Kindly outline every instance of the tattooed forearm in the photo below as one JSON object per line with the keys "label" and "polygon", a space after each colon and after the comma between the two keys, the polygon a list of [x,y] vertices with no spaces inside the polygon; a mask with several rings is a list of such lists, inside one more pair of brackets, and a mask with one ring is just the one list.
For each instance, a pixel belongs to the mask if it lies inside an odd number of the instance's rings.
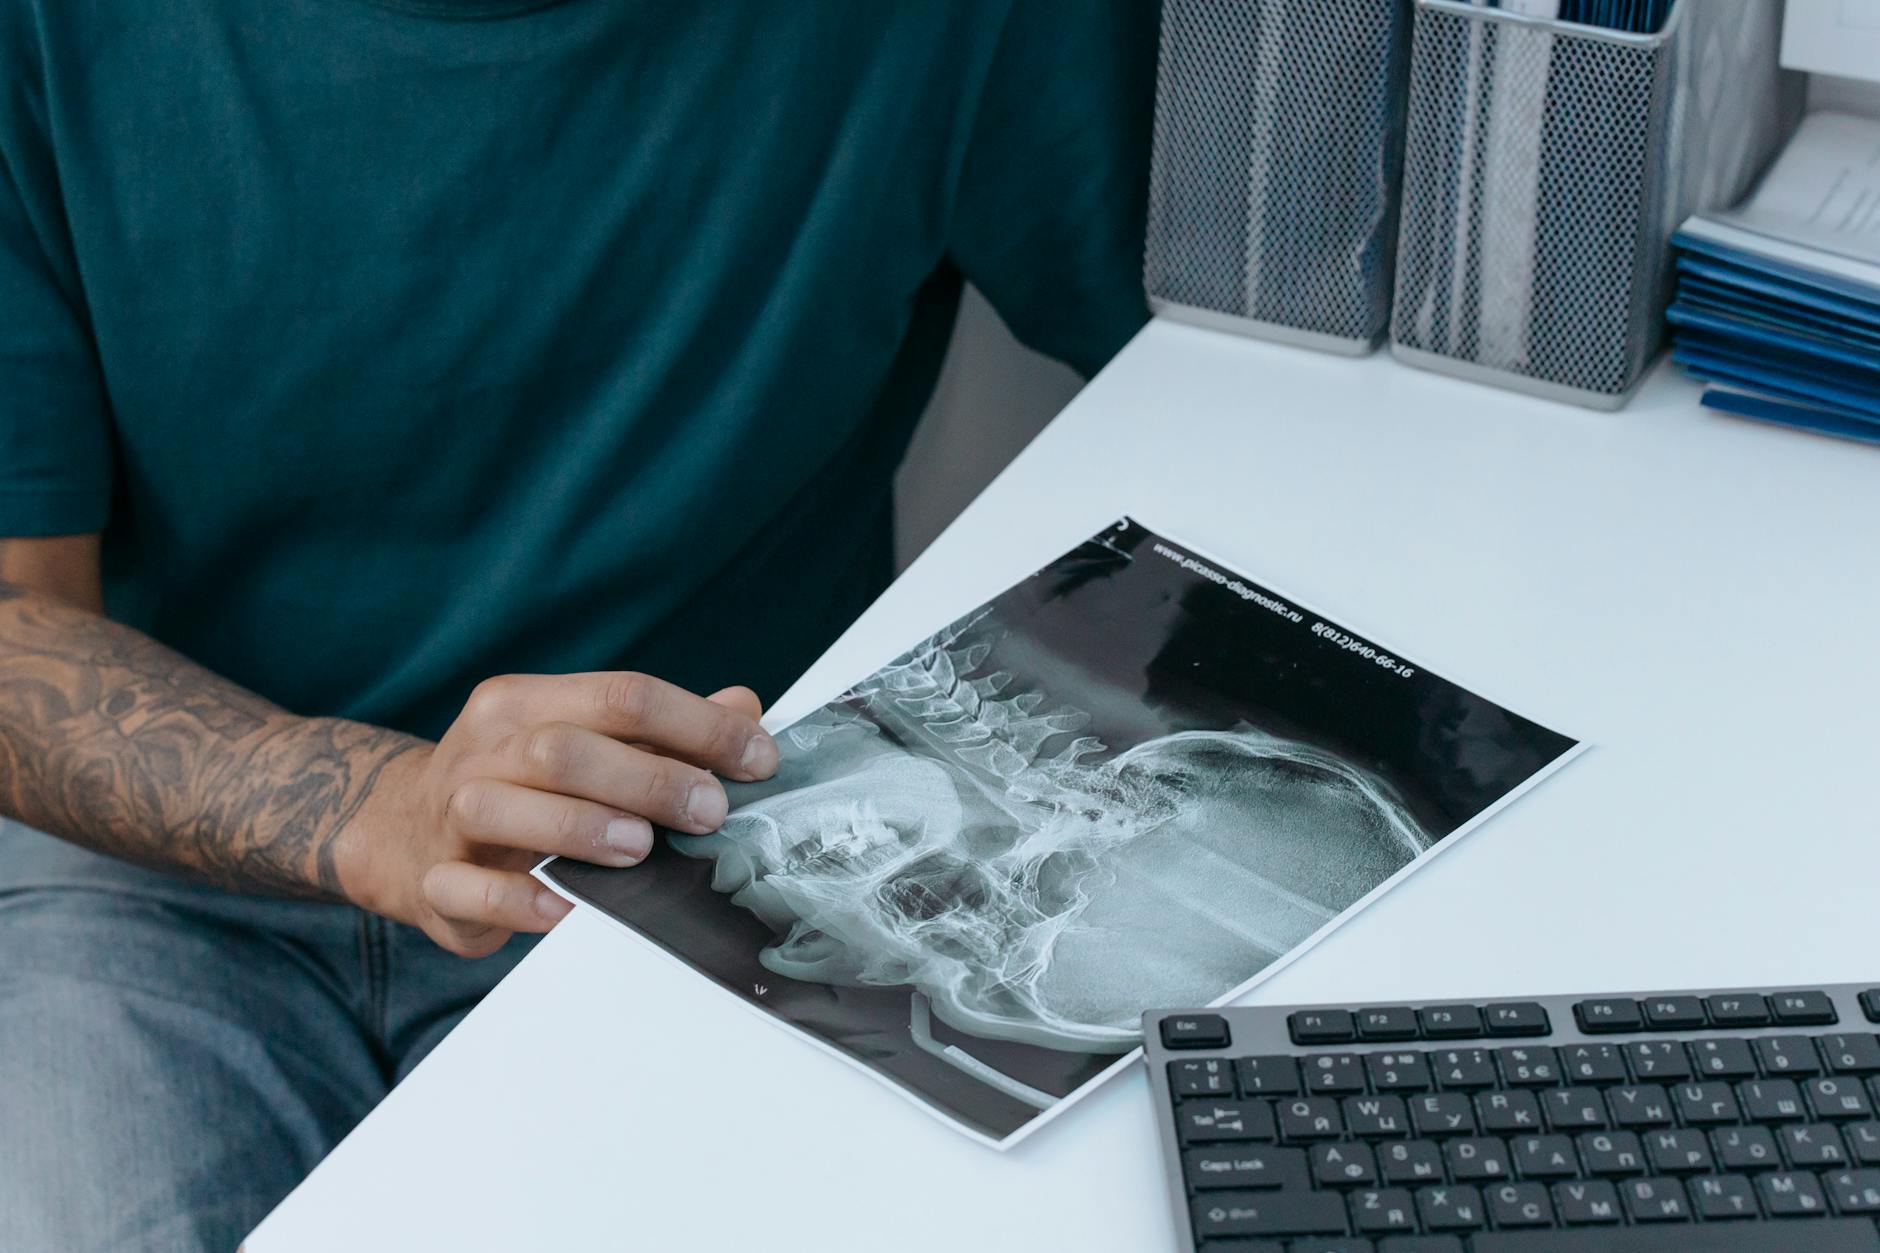
{"label": "tattooed forearm", "polygon": [[341,898],[335,843],[389,761],[423,742],[394,732],[344,720],[295,717],[132,630],[95,614],[39,597],[0,577],[0,813],[101,851],[203,878],[237,890]]}

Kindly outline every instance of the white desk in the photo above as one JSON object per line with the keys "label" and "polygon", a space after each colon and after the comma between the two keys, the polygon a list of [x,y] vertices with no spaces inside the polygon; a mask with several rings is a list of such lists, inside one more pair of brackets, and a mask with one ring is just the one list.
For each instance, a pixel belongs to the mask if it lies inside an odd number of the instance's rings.
{"label": "white desk", "polygon": [[[1597,746],[1248,999],[1381,1000],[1852,980],[1880,977],[1876,865],[1880,863],[1880,451],[1701,414],[1692,386],[1662,370],[1625,413],[1598,415],[1411,371],[1381,357],[1357,363],[1157,323],[1127,349],[777,707],[789,719],[1125,512],[1212,551],[1447,675]],[[1151,1252],[1173,1248],[1144,1075],[1133,1070],[1005,1157],[970,1143],[864,1076],[786,1035],[700,980],[579,913],[569,918],[254,1234],[250,1253],[347,1249],[938,1250]]]}

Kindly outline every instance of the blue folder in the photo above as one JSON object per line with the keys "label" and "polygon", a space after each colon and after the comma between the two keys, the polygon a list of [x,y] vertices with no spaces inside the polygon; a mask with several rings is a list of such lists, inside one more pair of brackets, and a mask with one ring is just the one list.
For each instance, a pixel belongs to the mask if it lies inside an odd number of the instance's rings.
{"label": "blue folder", "polygon": [[1771,298],[1858,323],[1880,327],[1880,304],[1875,303],[1877,297],[1870,292],[1865,299],[1824,289],[1811,281],[1802,282],[1778,278],[1742,265],[1686,254],[1679,257],[1677,267],[1681,284],[1687,277],[1704,281],[1706,285],[1751,293],[1760,298]]}
{"label": "blue folder", "polygon": [[1752,272],[1786,284],[1844,298],[1871,312],[1880,296],[1872,286],[1854,279],[1749,253],[1680,231],[1673,235],[1673,244],[1691,254]]}
{"label": "blue folder", "polygon": [[1796,362],[1846,375],[1857,386],[1862,379],[1880,396],[1880,355],[1858,345],[1848,345],[1766,324],[1755,324],[1698,310],[1680,301],[1667,309],[1667,319],[1673,327],[1690,332],[1690,336],[1706,338],[1729,351]]}
{"label": "blue folder", "polygon": [[1692,276],[1684,276],[1678,283],[1675,307],[1683,306],[1741,323],[1748,327],[1767,325],[1782,329],[1791,329],[1821,338],[1866,348],[1880,349],[1880,323],[1868,326],[1794,303],[1731,289],[1726,286]]}
{"label": "blue folder", "polygon": [[1705,389],[1700,402],[1706,407],[1736,416],[1777,423],[1801,429],[1880,446],[1880,425],[1847,417],[1837,412],[1755,394],[1712,386]]}
{"label": "blue folder", "polygon": [[1820,374],[1796,370],[1764,361],[1747,362],[1707,351],[1703,346],[1680,342],[1674,345],[1671,357],[1701,381],[1725,383],[1742,389],[1762,392],[1800,403],[1833,410],[1846,416],[1880,422],[1880,397],[1841,386]]}

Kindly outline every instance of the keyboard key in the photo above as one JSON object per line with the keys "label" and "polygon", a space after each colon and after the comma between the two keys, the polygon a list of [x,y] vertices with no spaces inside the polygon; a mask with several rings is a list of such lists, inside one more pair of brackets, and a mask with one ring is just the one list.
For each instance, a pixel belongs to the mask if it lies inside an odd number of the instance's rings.
{"label": "keyboard key", "polygon": [[1844,1138],[1849,1147],[1855,1162],[1863,1166],[1880,1165],[1880,1120],[1847,1125],[1843,1130]]}
{"label": "keyboard key", "polygon": [[1837,1212],[1844,1214],[1880,1214],[1880,1170],[1859,1169],[1834,1172],[1825,1176],[1823,1182]]}
{"label": "keyboard key", "polygon": [[1551,1225],[1553,1219],[1553,1209],[1546,1187],[1536,1181],[1496,1185],[1484,1193],[1491,1219],[1498,1228],[1516,1228]]}
{"label": "keyboard key", "polygon": [[1668,1125],[1672,1119],[1670,1100],[1664,1088],[1657,1085],[1611,1088],[1607,1093],[1607,1101],[1616,1127],[1637,1129]]}
{"label": "keyboard key", "polygon": [[1545,1009],[1537,1002],[1502,1002],[1488,1005],[1484,1010],[1484,1025],[1489,1036],[1542,1036],[1548,1034],[1551,1028]]}
{"label": "keyboard key", "polygon": [[1539,1131],[1542,1126],[1542,1111],[1535,1094],[1529,1090],[1479,1092],[1475,1098],[1478,1125],[1486,1132],[1499,1134],[1530,1133]]}
{"label": "keyboard key", "polygon": [[1847,1165],[1847,1154],[1836,1129],[1830,1124],[1815,1123],[1783,1126],[1777,1131],[1777,1139],[1792,1166],[1815,1168],[1839,1167]]}
{"label": "keyboard key", "polygon": [[1691,1078],[1690,1063],[1682,1042],[1673,1040],[1637,1041],[1624,1047],[1635,1078],[1642,1082],[1668,1082]]}
{"label": "keyboard key", "polygon": [[1408,1132],[1410,1124],[1403,1098],[1393,1095],[1376,1096],[1351,1096],[1343,1099],[1342,1108],[1347,1130],[1352,1136],[1369,1137],[1401,1136]]}
{"label": "keyboard key", "polygon": [[1799,1089],[1792,1080],[1783,1079],[1744,1082],[1738,1085],[1738,1099],[1747,1117],[1756,1122],[1776,1122],[1802,1119],[1805,1113]]}
{"label": "keyboard key", "polygon": [[1670,1090],[1679,1120],[1687,1126],[1703,1126],[1739,1122],[1740,1112],[1734,1093],[1729,1084],[1720,1082],[1680,1084]]}
{"label": "keyboard key", "polygon": [[1311,1237],[1293,1241],[1282,1247],[1276,1243],[1254,1242],[1217,1243],[1207,1246],[1205,1253],[1290,1253],[1376,1253],[1376,1247],[1370,1240],[1360,1237],[1327,1238]]}
{"label": "keyboard key", "polygon": [[1480,1008],[1472,1005],[1426,1006],[1417,1012],[1423,1037],[1429,1039],[1466,1038],[1479,1037],[1484,1033]]}
{"label": "keyboard key", "polygon": [[1207,1059],[1186,1059],[1168,1062],[1168,1071],[1172,1093],[1179,1099],[1194,1097],[1217,1097],[1232,1098],[1235,1094],[1232,1067],[1226,1059],[1211,1058]]}
{"label": "keyboard key", "polygon": [[1426,1056],[1419,1052],[1380,1052],[1371,1054],[1365,1060],[1366,1072],[1373,1090],[1380,1092],[1409,1092],[1426,1091],[1433,1085]]}
{"label": "keyboard key", "polygon": [[1588,1173],[1601,1176],[1617,1176],[1641,1173],[1645,1168],[1643,1148],[1637,1135],[1630,1131],[1585,1133],[1578,1137],[1576,1143]]}
{"label": "keyboard key", "polygon": [[1864,990],[1859,995],[1859,1001],[1865,1017],[1871,1022],[1880,1022],[1880,988]]}
{"label": "keyboard key", "polygon": [[1287,1190],[1276,1192],[1227,1192],[1201,1195],[1193,1203],[1193,1228],[1200,1239],[1327,1234],[1344,1234],[1347,1230],[1345,1208],[1337,1194]]}
{"label": "keyboard key", "polygon": [[1267,1103],[1262,1101],[1228,1102],[1184,1101],[1178,1106],[1175,1114],[1180,1142],[1185,1145],[1235,1141],[1272,1140],[1275,1134],[1274,1120]]}
{"label": "keyboard key", "polygon": [[1772,994],[1768,999],[1775,1022],[1782,1025],[1827,1025],[1838,1022],[1838,1015],[1829,996],[1822,991],[1793,991]]}
{"label": "keyboard key", "polygon": [[1705,1006],[1712,1024],[1718,1027],[1757,1027],[1767,1025],[1772,1017],[1765,997],[1758,994],[1731,993],[1714,995],[1705,999]]}
{"label": "keyboard key", "polygon": [[1550,1128],[1557,1130],[1574,1130],[1606,1126],[1606,1108],[1598,1089],[1583,1087],[1572,1087],[1544,1092],[1541,1097]]}
{"label": "keyboard key", "polygon": [[1819,1037],[1820,1049],[1831,1071],[1842,1074],[1864,1074],[1880,1071],[1880,1040],[1874,1034],[1832,1034]]}
{"label": "keyboard key", "polygon": [[1553,1049],[1546,1046],[1508,1046],[1496,1050],[1504,1082],[1514,1087],[1551,1087],[1560,1081],[1559,1062]]}
{"label": "keyboard key", "polygon": [[1446,1089],[1467,1089],[1493,1087],[1497,1082],[1497,1074],[1491,1054],[1485,1048],[1440,1050],[1432,1055],[1432,1064],[1435,1078],[1440,1086]]}
{"label": "keyboard key", "polygon": [[[1586,1233],[1572,1230],[1513,1231],[1478,1234],[1470,1240],[1471,1253],[1692,1253],[1701,1247],[1702,1253],[1772,1253],[1772,1248],[1782,1248],[1784,1253],[1803,1253],[1771,1242],[1771,1231],[1762,1223],[1703,1226],[1701,1244],[1693,1244],[1693,1228],[1683,1224],[1674,1224],[1601,1230],[1590,1242]],[[1880,1238],[1871,1219],[1825,1219],[1808,1223],[1806,1253],[1880,1253]]]}
{"label": "keyboard key", "polygon": [[1449,1141],[1444,1147],[1444,1154],[1449,1170],[1449,1178],[1458,1183],[1475,1183],[1495,1181],[1507,1178],[1509,1174],[1509,1160],[1506,1147],[1500,1139],[1491,1137],[1467,1137]]}
{"label": "keyboard key", "polygon": [[1362,1058],[1352,1053],[1310,1054],[1301,1059],[1301,1066],[1307,1091],[1315,1095],[1338,1095],[1363,1092],[1366,1088]]}
{"label": "keyboard key", "polygon": [[1775,1172],[1758,1176],[1755,1180],[1755,1186],[1764,1209],[1772,1217],[1799,1216],[1825,1213],[1826,1203],[1819,1184],[1813,1175],[1805,1172]]}
{"label": "keyboard key", "polygon": [[[1425,1236],[1392,1236],[1384,1238],[1377,1247],[1377,1253],[1465,1253],[1460,1237],[1445,1234]],[[1300,1246],[1294,1245],[1289,1253],[1300,1253]]]}
{"label": "keyboard key", "polygon": [[1440,1146],[1436,1142],[1425,1140],[1392,1142],[1378,1147],[1382,1179],[1389,1184],[1401,1184],[1440,1181],[1444,1178]]}
{"label": "keyboard key", "polygon": [[1230,1046],[1231,1040],[1228,1025],[1222,1016],[1214,1014],[1172,1015],[1161,1021],[1160,1031],[1164,1046],[1169,1049],[1223,1048]]}
{"label": "keyboard key", "polygon": [[1759,1126],[1719,1128],[1711,1133],[1711,1140],[1721,1167],[1727,1171],[1767,1169],[1780,1165],[1780,1160],[1772,1133],[1768,1128]]}
{"label": "keyboard key", "polygon": [[1846,1078],[1818,1078],[1807,1081],[1803,1086],[1804,1095],[1814,1116],[1819,1119],[1870,1119],[1873,1115],[1873,1106],[1857,1080]]}
{"label": "keyboard key", "polygon": [[1811,1037],[1800,1035],[1783,1035],[1757,1038],[1753,1045],[1756,1056],[1765,1074],[1771,1075],[1806,1076],[1820,1073],[1820,1063]]}
{"label": "keyboard key", "polygon": [[1645,999],[1642,1004],[1645,1019],[1649,1028],[1661,1030],[1680,1030],[1706,1027],[1708,1021],[1703,1002],[1696,996],[1681,995]]}
{"label": "keyboard key", "polygon": [[1575,1004],[1574,1013],[1576,1021],[1582,1031],[1589,1034],[1634,1032],[1643,1028],[1643,1016],[1639,1003],[1631,998],[1586,999]]}
{"label": "keyboard key", "polygon": [[1355,1023],[1351,1012],[1343,1010],[1304,1010],[1291,1013],[1288,1017],[1289,1034],[1294,1043],[1302,1045],[1352,1042],[1356,1037]]}
{"label": "keyboard key", "polygon": [[1298,1093],[1300,1084],[1297,1063],[1293,1057],[1285,1055],[1264,1055],[1240,1058],[1235,1063],[1236,1075],[1240,1090],[1244,1095],[1292,1095]]}
{"label": "keyboard key", "polygon": [[1420,1136],[1472,1135],[1476,1129],[1469,1097],[1460,1093],[1440,1093],[1413,1097],[1410,1102],[1413,1130]]}
{"label": "keyboard key", "polygon": [[1708,1143],[1703,1132],[1695,1129],[1674,1129],[1650,1132],[1642,1138],[1651,1169],[1660,1174],[1707,1173],[1714,1169],[1714,1160]]}
{"label": "keyboard key", "polygon": [[1526,1179],[1569,1178],[1579,1173],[1578,1159],[1571,1139],[1564,1134],[1519,1137],[1511,1143],[1511,1157],[1519,1174]]}
{"label": "keyboard key", "polygon": [[1457,1185],[1442,1187],[1425,1187],[1415,1193],[1417,1212],[1423,1226],[1431,1232],[1440,1233],[1476,1230],[1483,1226],[1486,1217],[1480,1193],[1474,1186]]}
{"label": "keyboard key", "polygon": [[1567,1082],[1578,1084],[1621,1084],[1627,1082],[1628,1074],[1622,1054],[1616,1046],[1608,1044],[1588,1045],[1565,1046],[1560,1052],[1563,1073]]}
{"label": "keyboard key", "polygon": [[1416,1039],[1419,1033],[1418,1016],[1408,1007],[1361,1008],[1355,1016],[1359,1038],[1368,1041],[1390,1041]]}
{"label": "keyboard key", "polygon": [[1626,1209],[1636,1223],[1648,1223],[1686,1221],[1691,1217],[1690,1206],[1684,1189],[1677,1180],[1665,1178],[1642,1178],[1623,1181],[1619,1188]]}
{"label": "keyboard key", "polygon": [[1307,1184],[1306,1160],[1301,1150],[1263,1145],[1187,1149],[1183,1154],[1184,1174],[1191,1188],[1198,1190],[1227,1189],[1304,1188]]}
{"label": "keyboard key", "polygon": [[1320,1186],[1375,1185],[1378,1178],[1375,1160],[1370,1147],[1360,1143],[1345,1142],[1341,1143],[1315,1145],[1310,1152],[1312,1180]]}
{"label": "keyboard key", "polygon": [[1702,1077],[1729,1080],[1757,1077],[1758,1069],[1748,1041],[1740,1038],[1713,1038],[1692,1041],[1689,1046],[1697,1074]]}
{"label": "keyboard key", "polygon": [[1707,1221],[1723,1221],[1733,1219],[1758,1217],[1759,1213],[1753,1189],[1748,1179],[1740,1175],[1713,1175],[1696,1177],[1687,1180],[1687,1190],[1694,1210],[1699,1217]]}
{"label": "keyboard key", "polygon": [[1353,1222],[1359,1234],[1375,1235],[1399,1232],[1414,1232],[1416,1228],[1416,1207],[1411,1193],[1407,1189],[1362,1190],[1352,1193],[1350,1199]]}
{"label": "keyboard key", "polygon": [[1556,1185],[1553,1194],[1556,1211],[1560,1222],[1570,1226],[1601,1225],[1616,1223],[1621,1217],[1619,1196],[1613,1184],[1602,1180],[1582,1181]]}
{"label": "keyboard key", "polygon": [[1276,1102],[1279,1130],[1284,1139],[1301,1141],[1338,1138],[1343,1132],[1339,1105],[1332,1099],[1321,1097],[1302,1097]]}

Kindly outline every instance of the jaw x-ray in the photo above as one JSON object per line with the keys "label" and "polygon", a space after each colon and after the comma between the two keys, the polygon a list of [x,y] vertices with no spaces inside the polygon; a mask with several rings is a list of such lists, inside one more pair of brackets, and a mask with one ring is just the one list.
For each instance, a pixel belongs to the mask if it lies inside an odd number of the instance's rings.
{"label": "jaw x-ray", "polygon": [[629,871],[554,860],[542,872],[551,882],[987,1141],[1007,1144],[1135,1050],[1145,1009],[1218,1003],[1315,938],[1417,859],[1565,759],[1574,742],[1431,674],[1287,599],[1226,572],[1125,519],[987,604],[944,627],[778,736],[783,760],[770,781],[729,785],[734,808],[721,830],[706,836],[665,835],[653,858]]}

